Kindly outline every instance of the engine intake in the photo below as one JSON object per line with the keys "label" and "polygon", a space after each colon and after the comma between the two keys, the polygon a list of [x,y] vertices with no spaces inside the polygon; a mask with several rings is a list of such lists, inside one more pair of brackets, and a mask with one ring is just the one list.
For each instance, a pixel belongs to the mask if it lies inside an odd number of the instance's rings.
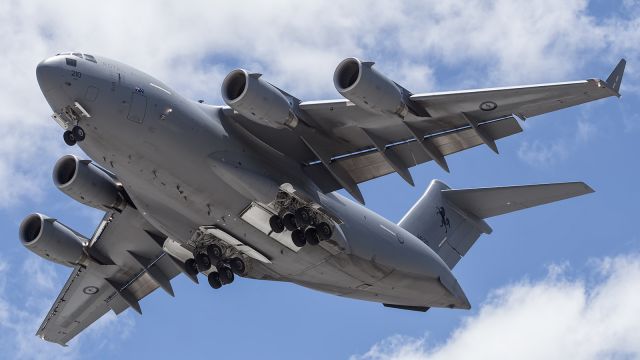
{"label": "engine intake", "polygon": [[415,114],[421,116],[425,116],[426,111],[415,111],[412,103],[408,98],[408,93],[404,89],[388,78],[372,68],[374,62],[363,62],[356,58],[347,58],[338,65],[334,73],[334,85],[340,94],[360,107],[376,113],[397,115],[404,118],[410,110]]}
{"label": "engine intake", "polygon": [[67,266],[73,266],[81,262],[85,257],[84,247],[88,240],[56,220],[38,213],[34,213],[26,217],[22,222],[19,229],[19,237],[21,242],[27,249],[48,260]]}
{"label": "engine intake", "polygon": [[223,81],[221,91],[223,99],[227,105],[245,117],[254,121],[268,125],[275,128],[294,127],[297,125],[297,119],[292,110],[293,106],[293,99],[286,95],[280,90],[261,78],[261,74],[251,74],[243,69],[237,69],[230,72]]}
{"label": "engine intake", "polygon": [[125,201],[120,187],[113,177],[100,168],[92,164],[90,160],[81,160],[73,155],[65,155],[56,162],[53,171],[53,180],[56,186],[64,193],[80,203],[102,210],[106,210],[116,208],[121,208]]}

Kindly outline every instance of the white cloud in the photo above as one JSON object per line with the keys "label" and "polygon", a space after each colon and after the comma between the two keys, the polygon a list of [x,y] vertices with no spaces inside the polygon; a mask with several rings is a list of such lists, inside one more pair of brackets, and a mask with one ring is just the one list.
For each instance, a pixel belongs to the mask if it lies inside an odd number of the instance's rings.
{"label": "white cloud", "polygon": [[55,290],[55,284],[57,281],[57,274],[55,271],[53,263],[43,261],[33,256],[28,256],[24,262],[22,267],[22,271],[27,274],[29,274],[30,280],[34,286],[31,288],[38,292]]}
{"label": "white cloud", "polygon": [[525,280],[494,291],[482,306],[477,314],[469,317],[441,344],[431,344],[428,337],[414,338],[396,335],[376,344],[364,355],[353,356],[351,360],[405,360],[470,359],[597,359],[640,358],[640,317],[640,255],[631,256],[621,256],[597,261],[590,276],[577,279],[559,271],[567,266],[555,267],[548,277],[538,281]]}
{"label": "white cloud", "polygon": [[[30,283],[17,281],[18,279],[25,280],[22,275],[25,269],[21,270],[13,268],[6,260],[0,260],[2,265],[0,267],[0,329],[2,333],[0,340],[0,348],[4,357],[18,359],[53,359],[73,357],[77,354],[71,349],[65,348],[55,349],[55,345],[45,343],[34,335],[48,307],[43,303],[43,293],[50,300],[52,295],[47,292],[48,285],[38,282]],[[53,277],[52,269],[42,270],[42,277],[46,271]],[[14,294],[21,294],[16,298]]]}
{"label": "white cloud", "polygon": [[587,120],[583,119],[578,121],[577,128],[576,139],[581,142],[585,142],[591,139],[595,135],[596,131],[596,126]]}
{"label": "white cloud", "polygon": [[[115,315],[110,313],[102,318],[81,335],[72,341],[72,346],[66,347],[46,342],[35,336],[36,332],[65,281],[70,271],[64,271],[64,280],[60,277],[54,266],[32,255],[25,260],[21,266],[11,266],[11,263],[0,258],[0,335],[0,353],[3,358],[20,359],[72,359],[90,356],[109,346],[112,339],[123,339],[127,337],[134,325],[133,318],[126,313],[119,316],[118,321],[114,321]],[[90,338],[92,347],[86,348],[82,346]]]}
{"label": "white cloud", "polygon": [[[589,3],[585,0],[554,1],[475,0],[460,2],[425,1],[385,2],[353,1],[329,5],[321,1],[292,2],[286,1],[249,1],[228,3],[197,1],[187,4],[171,1],[125,2],[68,1],[5,1],[0,4],[0,38],[5,60],[0,68],[0,81],[8,86],[2,97],[0,150],[0,206],[9,207],[23,200],[40,200],[49,184],[48,174],[55,158],[68,151],[60,139],[61,132],[49,117],[50,112],[37,86],[34,69],[38,61],[59,51],[75,49],[119,59],[163,79],[185,95],[220,103],[219,89],[222,78],[232,67],[243,67],[264,73],[266,79],[303,99],[338,97],[332,85],[332,72],[340,59],[352,55],[375,61],[379,68],[415,92],[429,91],[436,87],[451,89],[570,78],[587,60],[604,58],[612,64],[620,53],[637,59],[640,22],[636,16],[623,19],[599,19],[586,13]],[[446,66],[458,74],[447,84],[437,84],[434,68],[437,64]],[[627,0],[627,12],[637,11],[637,4]],[[630,68],[625,84],[637,77]]]}
{"label": "white cloud", "polygon": [[[525,140],[520,145],[518,149],[518,158],[531,166],[541,168],[551,167],[566,160],[572,152],[592,139],[597,133],[597,127],[588,118],[585,113],[575,124],[575,129],[572,134],[565,136],[561,136],[555,139],[549,140],[540,140],[536,139],[532,141]],[[526,126],[531,126],[531,122],[526,122]]]}
{"label": "white cloud", "polygon": [[547,143],[537,140],[530,142],[525,140],[518,149],[518,157],[525,162],[532,166],[539,167],[546,167],[551,166],[567,158],[569,151],[566,143],[564,139],[559,139],[554,142]]}

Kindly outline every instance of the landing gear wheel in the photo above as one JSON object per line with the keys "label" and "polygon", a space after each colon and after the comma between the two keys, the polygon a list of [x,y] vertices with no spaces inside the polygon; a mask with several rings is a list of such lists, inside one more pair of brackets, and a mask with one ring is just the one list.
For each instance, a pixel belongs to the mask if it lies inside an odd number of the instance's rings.
{"label": "landing gear wheel", "polygon": [[220,268],[219,269],[219,277],[222,284],[224,285],[232,283],[234,279],[234,274],[232,270],[228,267],[224,266]]}
{"label": "landing gear wheel", "polygon": [[76,140],[72,132],[67,130],[63,134],[63,139],[65,143],[69,146],[72,146],[76,144]]}
{"label": "landing gear wheel", "polygon": [[311,214],[309,210],[309,209],[302,207],[303,208],[298,208],[295,212],[295,220],[298,227],[303,228],[311,224],[312,220]]}
{"label": "landing gear wheel", "polygon": [[208,275],[207,279],[210,285],[213,289],[218,289],[222,287],[222,283],[220,279],[219,274],[218,272],[212,272]]}
{"label": "landing gear wheel", "polygon": [[285,226],[281,218],[277,215],[273,215],[269,220],[269,222],[271,229],[274,233],[280,233],[284,231],[285,227]]}
{"label": "landing gear wheel", "polygon": [[195,261],[197,268],[200,272],[204,272],[210,269],[211,267],[211,262],[207,254],[203,253],[199,253],[195,255]]}
{"label": "landing gear wheel", "polygon": [[223,252],[221,247],[219,245],[215,244],[211,244],[207,246],[206,251],[209,258],[211,264],[216,264],[221,260]]}
{"label": "landing gear wheel", "polygon": [[320,240],[326,240],[332,237],[332,230],[330,225],[326,222],[322,222],[316,225],[316,227],[317,233]]}
{"label": "landing gear wheel", "polygon": [[244,262],[241,258],[237,257],[233,258],[229,260],[229,265],[233,272],[238,275],[242,275],[246,272],[246,267]]}
{"label": "landing gear wheel", "polygon": [[305,236],[303,231],[299,229],[295,229],[291,234],[291,238],[294,244],[299,247],[303,247],[306,243]]}
{"label": "landing gear wheel", "polygon": [[194,259],[190,258],[191,259],[187,259],[184,264],[187,274],[191,276],[195,276],[198,274],[198,270]]}
{"label": "landing gear wheel", "polygon": [[287,212],[282,217],[282,221],[284,226],[287,230],[292,231],[296,230],[298,227],[296,223],[295,215],[291,213]]}
{"label": "landing gear wheel", "polygon": [[84,130],[79,126],[77,126],[77,125],[73,127],[71,131],[74,137],[77,142],[80,142],[84,140],[86,135]]}
{"label": "landing gear wheel", "polygon": [[313,246],[318,245],[320,240],[318,236],[316,228],[312,227],[308,227],[304,232],[304,235],[305,239],[308,244]]}

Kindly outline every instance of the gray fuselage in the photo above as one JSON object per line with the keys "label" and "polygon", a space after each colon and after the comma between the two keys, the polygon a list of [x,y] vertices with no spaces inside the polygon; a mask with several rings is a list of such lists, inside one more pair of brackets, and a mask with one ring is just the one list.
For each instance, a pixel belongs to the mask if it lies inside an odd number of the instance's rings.
{"label": "gray fuselage", "polygon": [[[78,144],[91,159],[116,175],[140,213],[158,230],[177,242],[186,243],[200,226],[213,225],[223,229],[267,256],[272,263],[251,263],[247,277],[291,282],[311,288],[342,296],[384,303],[415,306],[469,308],[469,303],[447,265],[424,242],[395,224],[362,206],[336,193],[323,194],[305,175],[300,164],[268,148],[263,148],[246,139],[241,127],[224,117],[223,108],[187,100],[159,80],[119,62],[99,57],[96,63],[69,55],[58,55],[45,60],[38,67],[38,79],[44,95],[55,113],[75,102],[80,102],[91,116],[80,121],[87,138]],[[339,245],[332,250],[325,246],[307,246],[294,251],[243,220],[240,215],[252,202],[273,200],[272,188],[287,182],[343,221],[336,228],[333,239]],[[76,59],[76,66],[67,65],[66,58]]]}

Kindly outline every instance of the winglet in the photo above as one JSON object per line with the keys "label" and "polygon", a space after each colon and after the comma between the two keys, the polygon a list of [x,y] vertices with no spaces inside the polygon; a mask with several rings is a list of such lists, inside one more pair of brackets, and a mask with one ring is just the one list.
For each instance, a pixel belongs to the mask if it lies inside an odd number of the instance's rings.
{"label": "winglet", "polygon": [[623,57],[619,62],[607,79],[606,82],[607,86],[616,92],[617,96],[619,97],[621,96],[619,92],[626,64],[626,61]]}

